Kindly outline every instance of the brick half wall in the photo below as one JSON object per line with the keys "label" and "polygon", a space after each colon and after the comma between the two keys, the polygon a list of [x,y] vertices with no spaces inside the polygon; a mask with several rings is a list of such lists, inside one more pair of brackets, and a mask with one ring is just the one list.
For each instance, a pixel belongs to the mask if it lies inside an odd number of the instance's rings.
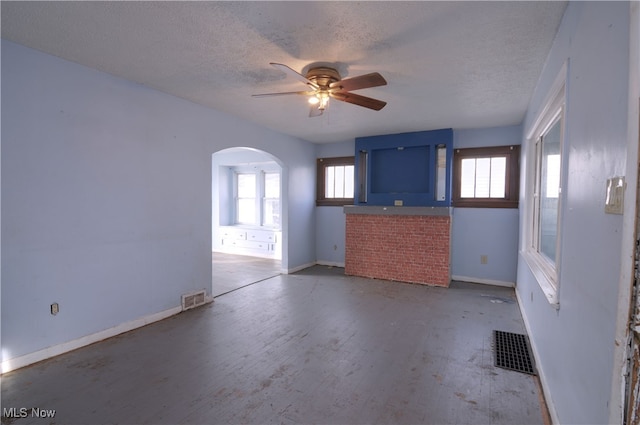
{"label": "brick half wall", "polygon": [[349,275],[448,287],[450,280],[450,216],[431,216],[346,214],[346,239],[345,274]]}

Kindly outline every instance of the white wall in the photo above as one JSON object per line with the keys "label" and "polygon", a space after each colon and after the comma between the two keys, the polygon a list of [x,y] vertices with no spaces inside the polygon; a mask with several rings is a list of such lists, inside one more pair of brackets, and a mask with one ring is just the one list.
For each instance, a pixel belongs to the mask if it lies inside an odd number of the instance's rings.
{"label": "white wall", "polygon": [[[271,153],[282,161],[285,188],[290,200],[283,218],[291,237],[284,241],[283,267],[295,268],[315,261],[315,193],[315,146],[195,104],[2,40],[2,362],[81,338],[179,305],[181,294],[198,288],[211,289],[211,153],[233,146],[248,146]],[[61,313],[52,317],[48,306],[58,301]]]}
{"label": "white wall", "polygon": [[[343,212],[343,207],[329,206],[316,207],[316,248],[317,262],[321,264],[344,267],[345,259],[346,218]],[[316,155],[318,158],[327,157],[332,157],[353,156],[355,151],[355,140],[345,142],[326,144],[318,144],[316,148]]]}
{"label": "white wall", "polygon": [[[467,281],[507,285],[514,286],[516,280],[519,213],[516,208],[454,208],[452,222],[451,268],[452,278]],[[510,126],[493,128],[454,130],[454,149],[512,145],[520,145],[522,130],[520,126]],[[480,257],[487,254],[487,264],[481,264]]]}
{"label": "white wall", "polygon": [[[559,307],[557,311],[548,303],[524,258],[519,254],[516,290],[538,362],[538,366],[554,419],[561,423],[608,423],[609,416],[621,248],[622,216],[604,214],[605,184],[606,178],[625,174],[627,116],[629,27],[629,2],[570,2],[529,106],[522,129],[526,135],[540,111],[545,97],[564,62],[568,60],[567,93],[564,174],[566,181],[563,189]],[[520,208],[522,212],[529,201],[524,196],[526,165],[531,159],[528,154],[529,144],[523,141],[523,153]],[[520,239],[524,240],[529,225],[521,214]]]}

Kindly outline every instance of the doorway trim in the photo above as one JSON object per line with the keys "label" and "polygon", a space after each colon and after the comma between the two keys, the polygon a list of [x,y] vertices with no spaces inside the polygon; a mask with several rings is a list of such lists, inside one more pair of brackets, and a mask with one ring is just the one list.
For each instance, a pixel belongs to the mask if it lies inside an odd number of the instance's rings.
{"label": "doorway trim", "polygon": [[226,152],[236,152],[240,153],[244,152],[263,155],[276,163],[280,168],[281,174],[280,181],[281,217],[280,215],[281,225],[281,234],[282,238],[281,245],[281,267],[282,273],[287,273],[288,267],[288,191],[289,182],[288,170],[283,161],[278,157],[270,152],[260,149],[247,146],[233,146],[227,148],[219,149],[211,154],[211,173],[210,171],[211,183],[210,189],[211,197],[211,225],[210,230],[211,238],[211,248],[213,248],[213,242],[214,220],[218,216],[214,210],[216,203],[216,199],[219,199],[219,188],[217,184],[217,176],[214,176],[215,171],[214,166],[215,155]]}
{"label": "doorway trim", "polygon": [[635,276],[635,265],[636,243],[638,236],[638,214],[640,210],[639,182],[640,140],[640,2],[629,2],[629,89],[627,131],[627,158],[625,174],[626,186],[624,201],[622,232],[621,263],[618,286],[618,297],[617,320],[615,334],[611,392],[609,403],[609,423],[625,423],[627,401],[631,399],[627,381],[633,371],[629,370],[630,342],[633,336],[630,328],[632,324],[631,317],[633,310],[633,296]]}

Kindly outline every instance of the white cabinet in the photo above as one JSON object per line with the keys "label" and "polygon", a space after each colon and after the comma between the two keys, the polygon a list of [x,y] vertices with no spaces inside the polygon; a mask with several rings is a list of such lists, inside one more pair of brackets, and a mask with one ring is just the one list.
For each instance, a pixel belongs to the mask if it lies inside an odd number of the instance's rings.
{"label": "white cabinet", "polygon": [[234,227],[228,226],[230,227],[220,227],[221,236],[223,240],[247,240],[247,231],[241,228]]}
{"label": "white cabinet", "polygon": [[264,242],[255,242],[243,240],[222,240],[222,247],[228,247],[232,249],[241,249],[254,250],[264,252],[269,252],[269,244]]}
{"label": "white cabinet", "polygon": [[259,242],[276,243],[278,242],[277,237],[277,232],[272,231],[258,230],[247,230],[246,235],[246,239],[249,241]]}
{"label": "white cabinet", "polygon": [[248,255],[253,255],[265,257],[281,258],[280,247],[281,232],[269,229],[251,228],[236,226],[222,226],[218,228],[218,236],[220,243],[220,250],[224,252]]}

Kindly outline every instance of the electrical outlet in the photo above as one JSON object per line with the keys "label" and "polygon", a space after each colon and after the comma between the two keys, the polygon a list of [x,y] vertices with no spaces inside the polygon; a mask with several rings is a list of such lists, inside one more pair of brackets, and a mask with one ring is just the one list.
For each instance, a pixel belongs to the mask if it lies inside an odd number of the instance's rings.
{"label": "electrical outlet", "polygon": [[486,255],[481,255],[480,260],[481,264],[486,265],[484,264],[488,264],[488,256]]}
{"label": "electrical outlet", "polygon": [[59,311],[59,304],[57,303],[53,303],[52,305],[51,303],[50,310],[52,315],[57,315]]}

